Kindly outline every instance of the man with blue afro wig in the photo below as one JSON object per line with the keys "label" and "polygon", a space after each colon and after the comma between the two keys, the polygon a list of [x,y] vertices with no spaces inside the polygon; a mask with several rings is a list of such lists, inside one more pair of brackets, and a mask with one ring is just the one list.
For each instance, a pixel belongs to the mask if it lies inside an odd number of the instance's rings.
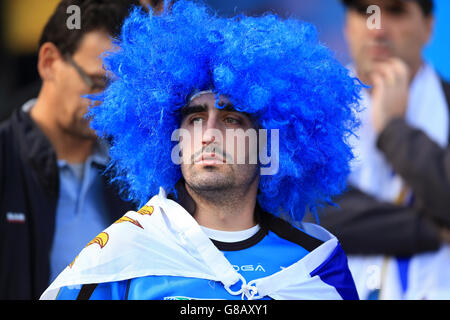
{"label": "man with blue afro wig", "polygon": [[358,298],[345,255],[336,238],[318,225],[300,222],[305,212],[333,202],[331,198],[344,190],[352,153],[347,141],[357,125],[356,112],[361,84],[333,56],[329,49],[319,43],[314,26],[292,19],[282,19],[270,14],[259,17],[238,16],[222,19],[206,6],[182,0],[158,16],[135,9],[125,22],[114,50],[104,55],[104,63],[112,81],[89,113],[92,128],[111,142],[109,174],[125,195],[142,208],[136,212],[130,211],[90,242],[46,291],[41,298],[77,299],[351,299]]}

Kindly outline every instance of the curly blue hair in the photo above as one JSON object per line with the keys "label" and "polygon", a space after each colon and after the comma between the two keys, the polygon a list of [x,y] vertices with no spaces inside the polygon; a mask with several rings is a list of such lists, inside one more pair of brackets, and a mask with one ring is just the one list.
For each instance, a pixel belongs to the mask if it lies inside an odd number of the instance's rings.
{"label": "curly blue hair", "polygon": [[116,49],[104,56],[104,66],[114,77],[114,81],[98,98],[102,103],[90,109],[91,126],[101,136],[111,138],[111,161],[109,166],[112,179],[130,199],[142,205],[162,187],[169,192],[175,192],[174,186],[182,176],[180,167],[171,161],[171,151],[177,142],[171,141],[171,133],[180,126],[180,110],[194,91],[213,88],[215,93],[228,96],[237,110],[251,114],[263,129],[279,129],[279,170],[277,174],[260,176],[258,202],[263,209],[276,215],[289,214],[294,220],[301,220],[306,211],[332,202],[332,197],[344,191],[349,170],[349,163],[353,156],[347,141],[358,125],[356,115],[361,85],[334,57],[331,51],[319,42],[315,26],[293,19],[282,19],[271,13],[260,17],[237,16],[232,18],[221,18],[205,5],[182,0],[175,3],[170,11],[157,16],[136,8],[125,21],[119,39],[114,41]]}

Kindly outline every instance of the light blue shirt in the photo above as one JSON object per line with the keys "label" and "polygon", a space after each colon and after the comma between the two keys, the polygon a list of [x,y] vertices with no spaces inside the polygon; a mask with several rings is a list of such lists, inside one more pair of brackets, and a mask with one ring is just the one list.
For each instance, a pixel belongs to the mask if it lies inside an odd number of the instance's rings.
{"label": "light blue shirt", "polygon": [[50,282],[52,282],[74,259],[87,243],[108,226],[110,222],[106,214],[106,201],[103,192],[104,184],[100,169],[95,166],[95,164],[105,165],[108,161],[107,147],[102,144],[98,144],[93,154],[84,163],[78,164],[72,164],[68,163],[64,160],[58,160],[60,188],[59,189],[59,197],[57,205],[53,243],[50,255]]}

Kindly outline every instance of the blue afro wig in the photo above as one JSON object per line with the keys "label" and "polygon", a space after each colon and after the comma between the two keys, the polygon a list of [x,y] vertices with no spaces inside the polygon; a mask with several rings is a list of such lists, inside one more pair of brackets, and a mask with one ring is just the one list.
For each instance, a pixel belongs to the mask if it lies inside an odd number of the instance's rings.
{"label": "blue afro wig", "polygon": [[114,80],[98,99],[102,103],[90,109],[91,125],[101,137],[110,137],[111,145],[110,175],[126,195],[137,204],[142,205],[158,192],[160,186],[170,193],[181,176],[180,166],[172,163],[171,152],[177,142],[171,141],[172,132],[180,126],[180,108],[185,105],[189,96],[197,90],[213,89],[215,93],[228,96],[237,110],[251,114],[263,129],[279,129],[279,172],[274,175],[261,175],[260,180],[258,202],[263,209],[276,215],[287,214],[296,220],[301,220],[306,211],[332,202],[332,197],[343,191],[349,170],[349,162],[353,156],[347,140],[357,127],[356,113],[361,85],[334,57],[331,51],[319,43],[315,26],[293,19],[283,19],[271,14],[260,17],[239,16],[232,18],[220,18],[206,6],[182,0],[175,3],[170,11],[157,16],[136,8],[124,23],[119,40],[114,41],[117,48],[104,56],[104,64],[107,71],[113,75]]}

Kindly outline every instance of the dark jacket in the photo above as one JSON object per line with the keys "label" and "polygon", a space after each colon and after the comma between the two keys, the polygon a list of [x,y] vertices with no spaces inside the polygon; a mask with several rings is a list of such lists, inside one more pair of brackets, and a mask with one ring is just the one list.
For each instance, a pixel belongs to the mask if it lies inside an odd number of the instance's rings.
{"label": "dark jacket", "polygon": [[[347,254],[382,254],[400,256],[407,256],[426,251],[437,250],[442,243],[439,235],[441,227],[450,227],[450,147],[443,149],[435,143],[422,131],[411,127],[402,119],[395,119],[388,124],[378,137],[377,146],[383,153],[397,174],[399,174],[414,192],[414,207],[405,207],[379,201],[357,189],[351,188],[335,201],[340,208],[328,208],[319,215],[321,225],[328,229],[339,238]],[[443,88],[447,98],[447,103],[450,107],[450,84],[442,81]],[[433,106],[429,106],[431,112]]]}
{"label": "dark jacket", "polygon": [[[0,299],[37,299],[48,286],[50,273],[49,256],[54,234],[55,218],[59,189],[59,174],[56,155],[48,139],[28,114],[20,110],[16,110],[8,120],[0,125],[0,260]],[[130,209],[135,209],[132,205],[121,200],[105,178],[104,189],[111,223],[117,219]],[[105,168],[99,168],[99,174]]]}

